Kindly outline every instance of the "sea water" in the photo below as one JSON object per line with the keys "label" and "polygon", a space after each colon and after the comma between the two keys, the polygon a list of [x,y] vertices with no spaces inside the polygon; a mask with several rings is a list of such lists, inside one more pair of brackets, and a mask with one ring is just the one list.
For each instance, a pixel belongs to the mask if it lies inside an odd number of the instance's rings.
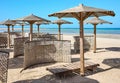
{"label": "sea water", "polygon": [[[97,28],[96,31],[97,34],[120,34],[120,28]],[[79,28],[61,28],[61,33],[64,34],[79,34],[80,31]],[[43,33],[57,34],[58,32],[58,28],[57,27],[55,28],[40,28],[40,32]],[[93,34],[94,30],[94,28],[84,28],[84,33],[87,34]],[[0,32],[7,32],[7,28],[2,29],[4,28],[0,28]],[[15,28],[14,31],[19,32],[21,32],[21,28]],[[24,28],[24,32],[28,32],[29,33],[30,32],[28,27],[26,28]],[[37,32],[37,27],[34,27],[33,30],[34,33]]]}
{"label": "sea water", "polygon": [[[97,28],[96,31],[97,34],[120,34],[120,28]],[[79,34],[80,33],[80,29],[78,28],[61,28],[61,33],[64,34]],[[41,27],[40,32],[46,33],[50,33],[57,34],[58,32],[58,28],[42,28]],[[87,34],[93,34],[94,33],[94,29],[92,28],[84,28],[84,33]],[[37,29],[34,29],[34,32],[37,32]]]}

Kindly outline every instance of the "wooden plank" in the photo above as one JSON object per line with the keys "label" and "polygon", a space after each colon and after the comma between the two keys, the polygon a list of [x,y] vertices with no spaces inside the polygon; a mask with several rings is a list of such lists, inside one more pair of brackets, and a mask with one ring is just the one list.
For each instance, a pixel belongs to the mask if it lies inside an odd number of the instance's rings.
{"label": "wooden plank", "polygon": [[[72,63],[63,65],[55,66],[47,68],[47,70],[48,70],[54,74],[60,74],[64,72],[64,73],[67,72],[73,71],[80,70],[80,62],[76,62]],[[99,64],[91,63],[93,62],[85,62],[85,70],[88,69],[93,69],[95,67],[99,66]]]}

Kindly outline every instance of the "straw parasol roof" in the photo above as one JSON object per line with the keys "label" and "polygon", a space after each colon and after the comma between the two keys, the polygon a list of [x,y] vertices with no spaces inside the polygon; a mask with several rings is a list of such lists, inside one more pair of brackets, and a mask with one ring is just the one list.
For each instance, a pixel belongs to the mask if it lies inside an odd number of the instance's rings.
{"label": "straw parasol roof", "polygon": [[12,25],[16,23],[9,19],[6,20],[1,22],[0,21],[0,25]]}
{"label": "straw parasol roof", "polygon": [[104,20],[97,17],[95,17],[89,20],[86,20],[85,23],[86,23],[89,24],[87,23],[94,24],[104,24],[104,23],[108,24],[112,24],[112,23]]}
{"label": "straw parasol roof", "polygon": [[57,19],[59,20],[56,20],[51,23],[59,25],[58,26],[58,40],[61,40],[61,25],[64,24],[72,24],[74,23],[61,19]]}
{"label": "straw parasol roof", "polygon": [[50,22],[51,21],[47,22],[45,21],[41,22],[39,21],[34,23],[37,25],[45,24],[49,24]]}
{"label": "straw parasol roof", "polygon": [[102,16],[109,16],[107,15],[111,16],[115,16],[115,13],[113,12],[114,11],[108,10],[97,8],[86,6],[82,4],[81,5],[71,8],[58,12],[48,15],[48,16],[52,16],[60,18],[64,17],[68,17],[75,18],[79,21],[80,25],[80,73],[81,75],[85,75],[85,68],[84,64],[85,66],[84,61],[84,45],[83,47],[84,43],[84,31],[83,26],[84,28],[84,23],[83,23],[86,18],[93,16],[97,17]]}
{"label": "straw parasol roof", "polygon": [[8,28],[8,35],[7,42],[8,40],[7,44],[8,42],[7,47],[10,48],[10,26],[16,23],[14,22],[9,19],[1,22],[0,23],[2,25],[6,25]]}
{"label": "straw parasol roof", "polygon": [[97,17],[95,17],[89,20],[87,20],[84,22],[88,24],[89,23],[94,25],[94,46],[93,50],[95,50],[92,52],[96,53],[96,26],[99,24],[104,24],[102,23],[106,24],[104,23],[108,24],[112,24],[112,23],[104,20]]}
{"label": "straw parasol roof", "polygon": [[16,19],[17,21],[21,21],[32,22],[30,21],[34,22],[38,21],[42,21],[51,22],[49,20],[39,17],[35,15],[32,14],[21,18]]}
{"label": "straw parasol roof", "polygon": [[22,22],[20,21],[15,24],[17,25],[22,25],[20,26],[24,25],[22,26],[26,25],[30,25],[26,22]]}
{"label": "straw parasol roof", "polygon": [[[79,16],[79,13],[82,12],[88,16],[97,16],[95,17],[102,16],[108,16],[106,15],[114,16],[115,15],[113,11],[103,9],[97,8],[86,6],[82,4],[79,4],[81,5],[71,8],[58,12],[51,14],[48,16],[53,16],[61,18],[62,17],[73,17],[73,12],[74,13],[77,13],[75,14],[74,15],[74,16],[77,15],[75,16]],[[89,13],[88,15],[87,13]]]}
{"label": "straw parasol roof", "polygon": [[72,24],[74,23],[61,19],[59,19],[51,22],[54,24]]}
{"label": "straw parasol roof", "polygon": [[30,42],[32,39],[33,28],[33,24],[38,21],[44,21],[49,22],[49,20],[39,17],[35,15],[31,14],[31,15],[20,18],[16,19],[16,21],[24,21],[29,23],[30,25]]}

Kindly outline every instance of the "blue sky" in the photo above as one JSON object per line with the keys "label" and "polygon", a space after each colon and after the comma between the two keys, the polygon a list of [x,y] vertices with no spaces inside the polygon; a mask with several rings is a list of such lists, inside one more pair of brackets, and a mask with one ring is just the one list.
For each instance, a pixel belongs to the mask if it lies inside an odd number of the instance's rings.
{"label": "blue sky", "polygon": [[[117,1],[111,0],[0,0],[0,21],[8,19],[14,19],[25,16],[32,14],[34,14],[41,17],[51,20],[55,20],[58,18],[54,17],[48,17],[48,15],[53,13],[56,12],[73,7],[74,7],[80,4],[83,4],[87,6],[95,7],[104,9],[113,10],[116,14],[116,16],[114,17],[109,16],[105,17],[100,17],[103,19],[109,21],[113,23],[112,25],[108,24],[99,25],[96,27],[105,27],[103,28],[110,27],[114,27],[112,28],[117,27],[115,28],[120,27],[120,0],[115,0]],[[66,18],[64,19],[72,22],[75,24],[70,25],[66,24],[68,25],[62,25],[62,26],[67,28],[68,27],[72,28],[77,27],[75,28],[79,27],[78,22],[76,19],[68,18]],[[50,25],[46,25],[44,26],[51,27],[55,27],[58,25],[52,24]],[[93,26],[89,24],[85,24],[85,27],[93,27]]]}

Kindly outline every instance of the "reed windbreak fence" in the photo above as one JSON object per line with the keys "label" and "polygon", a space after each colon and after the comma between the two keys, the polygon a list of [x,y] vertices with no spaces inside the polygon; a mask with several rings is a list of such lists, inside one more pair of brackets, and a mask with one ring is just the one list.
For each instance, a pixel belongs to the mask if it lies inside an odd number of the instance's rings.
{"label": "reed windbreak fence", "polygon": [[3,52],[0,51],[0,83],[2,82],[3,83],[7,83],[7,77],[8,67],[9,53]]}

